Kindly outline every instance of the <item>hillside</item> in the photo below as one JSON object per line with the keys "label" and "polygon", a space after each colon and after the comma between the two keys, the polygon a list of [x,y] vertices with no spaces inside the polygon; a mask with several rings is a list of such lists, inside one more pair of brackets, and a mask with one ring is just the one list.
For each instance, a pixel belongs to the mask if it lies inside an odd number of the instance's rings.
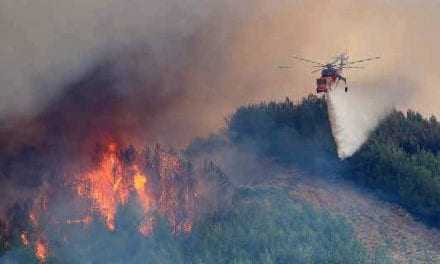
{"label": "hillside", "polygon": [[[194,140],[182,153],[166,152],[136,151],[130,148],[119,153],[113,147],[102,153],[108,155],[107,166],[97,166],[98,171],[86,174],[92,181],[95,175],[114,175],[120,171],[124,176],[120,182],[134,185],[133,190],[146,183],[157,191],[156,185],[167,187],[168,191],[157,193],[158,200],[146,217],[137,209],[139,201],[130,199],[116,207],[111,230],[107,221],[92,220],[75,225],[63,225],[59,232],[49,231],[46,240],[51,246],[46,253],[47,263],[57,263],[68,260],[72,263],[94,262],[99,263],[143,263],[146,258],[155,263],[409,263],[435,263],[440,255],[438,220],[440,189],[438,183],[437,133],[440,129],[435,118],[426,119],[412,111],[405,115],[396,111],[384,120],[361,149],[352,157],[342,161],[337,158],[336,146],[331,133],[325,100],[310,95],[298,104],[288,100],[241,107],[229,119],[224,130],[207,138]],[[5,263],[37,263],[34,253],[38,251],[24,242],[22,234],[12,232],[6,236],[1,234],[0,262]],[[178,224],[175,219],[185,219],[188,209],[191,213],[191,226]],[[190,189],[195,207],[178,203],[179,199],[187,199]],[[148,233],[139,232],[139,227],[147,219],[151,225]],[[164,202],[169,205],[177,210],[164,210],[160,205]],[[68,241],[64,240],[65,231],[70,234]],[[32,227],[33,223],[24,221],[23,225]],[[24,213],[27,208],[17,208]],[[18,232],[24,227],[16,226]]]}
{"label": "hillside", "polygon": [[[195,159],[191,162],[158,145],[140,151],[132,146],[119,149],[115,143],[97,150],[96,165],[90,173],[84,174],[85,178],[80,177],[78,193],[84,195],[92,195],[91,199],[85,198],[86,205],[91,203],[93,207],[76,208],[75,193],[69,194],[69,201],[61,200],[70,189],[63,189],[60,196],[54,196],[52,191],[44,194],[29,211],[17,205],[13,211],[11,229],[2,229],[0,237],[3,242],[0,252],[0,263],[147,263],[206,263],[370,263],[369,259],[376,259],[378,263],[388,263],[387,253],[377,250],[369,250],[357,239],[352,226],[340,216],[329,214],[327,210],[313,207],[308,203],[289,196],[289,190],[280,185],[238,184],[234,179],[236,173],[226,174],[213,162]],[[88,209],[85,218],[78,218],[75,210]],[[118,190],[128,190],[126,200],[120,200]],[[146,213],[142,203],[153,204]],[[267,163],[269,170],[276,172],[276,166]],[[48,167],[42,167],[41,171],[46,171]],[[255,175],[245,173],[249,178]]]}
{"label": "hillside", "polygon": [[353,225],[357,237],[367,248],[372,249],[383,246],[388,249],[395,263],[440,263],[440,230],[429,227],[416,219],[405,209],[395,203],[383,201],[373,192],[360,188],[351,182],[336,176],[329,178],[327,176],[304,174],[295,170],[294,177],[289,177],[290,195],[304,201],[311,203],[317,208],[326,209],[337,215],[343,216],[347,221]]}
{"label": "hillside", "polygon": [[338,170],[346,178],[351,179],[360,185],[379,191],[417,216],[429,223],[438,226],[440,222],[440,157],[438,153],[440,149],[440,125],[434,116],[426,120],[418,113],[409,110],[407,114],[395,111],[385,118],[371,134],[369,139],[358,152],[348,159],[341,161],[336,157],[336,147],[331,132],[325,100],[310,95],[299,104],[293,104],[290,100],[280,103],[266,103],[239,108],[231,118],[228,124],[228,137],[234,144],[246,147],[252,146],[260,158],[272,159],[282,164],[295,165],[303,169],[324,171],[330,168]]}
{"label": "hillside", "polygon": [[435,118],[425,119],[419,114],[409,110],[407,114],[395,111],[382,121],[362,148],[351,157],[341,162],[337,157],[336,146],[331,134],[325,100],[311,96],[296,104],[288,100],[278,103],[273,102],[241,107],[229,119],[225,133],[194,141],[187,151],[192,155],[213,158],[220,167],[236,177],[237,184],[280,186],[289,190],[291,197],[312,204],[315,208],[327,210],[346,219],[354,228],[357,237],[370,251],[385,248],[390,251],[393,260],[398,263],[431,263],[439,260],[440,252],[439,212],[440,208],[440,176],[437,153],[440,143],[440,127]]}

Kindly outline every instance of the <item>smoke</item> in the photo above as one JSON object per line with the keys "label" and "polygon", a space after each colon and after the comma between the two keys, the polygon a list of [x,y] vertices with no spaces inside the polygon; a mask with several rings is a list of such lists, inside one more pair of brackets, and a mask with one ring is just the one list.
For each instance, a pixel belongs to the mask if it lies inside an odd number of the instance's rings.
{"label": "smoke", "polygon": [[357,151],[368,138],[370,133],[387,114],[410,98],[413,90],[402,78],[398,78],[398,83],[390,81],[378,81],[362,87],[354,85],[349,87],[348,93],[344,91],[344,85],[340,82],[328,93],[327,104],[332,131],[336,144],[339,158],[343,159],[349,157]]}
{"label": "smoke", "polygon": [[[395,105],[438,113],[437,104],[438,60],[434,59],[438,45],[438,5],[433,1],[418,3],[410,1],[373,1],[353,3],[347,0],[322,2],[302,1],[253,1],[167,0],[163,1],[43,0],[6,0],[0,2],[0,33],[3,43],[0,48],[0,119],[0,179],[3,198],[0,204],[0,214],[6,216],[17,203],[24,208],[40,191],[42,182],[59,178],[72,163],[82,163],[82,154],[90,152],[94,142],[110,135],[123,144],[142,144],[146,141],[161,142],[178,147],[183,146],[196,136],[203,136],[224,125],[224,118],[239,105],[264,100],[301,97],[313,91],[314,78],[305,67],[296,64],[292,73],[277,71],[276,66],[288,62],[287,55],[296,54],[317,59],[324,59],[342,50],[347,50],[353,59],[365,56],[383,56],[383,60],[361,72],[349,74],[347,79],[358,81],[348,95],[335,95],[332,103],[338,144],[345,154],[353,152],[365,139],[368,133],[386,112]],[[416,97],[402,96],[402,85],[418,91]],[[389,76],[405,76],[397,81],[387,82]],[[410,100],[405,105],[399,100],[406,97]],[[232,166],[230,160],[224,159],[226,167]]]}
{"label": "smoke", "polygon": [[[158,221],[152,234],[148,236],[144,236],[138,232],[138,226],[142,223],[143,215],[135,201],[129,201],[124,208],[119,208],[117,219],[118,230],[114,232],[108,230],[104,224],[96,220],[86,226],[82,224],[58,224],[48,221],[42,226],[44,234],[46,234],[45,241],[50,241],[50,246],[47,250],[49,255],[47,262],[72,264],[79,263],[143,263],[147,260],[156,263],[183,263],[183,251],[178,239],[171,233],[170,228],[163,218]],[[9,251],[0,258],[1,263],[37,263],[31,247],[20,247]],[[58,201],[58,208],[52,208],[50,216],[62,219],[71,214],[78,207],[65,199]]]}
{"label": "smoke", "polygon": [[0,171],[1,191],[4,199],[0,200],[0,223],[7,226],[1,231],[11,235],[25,225],[31,208],[41,193],[46,194],[49,200],[62,203],[61,207],[67,208],[65,201],[54,196],[58,191],[63,196],[68,194],[62,191],[68,184],[84,172],[94,168],[101,148],[111,142],[116,142],[122,149],[135,144],[141,151],[148,144],[159,142],[171,146],[179,141],[176,132],[170,129],[171,126],[178,131],[183,131],[188,125],[184,116],[176,118],[176,112],[187,91],[187,87],[176,85],[182,82],[181,68],[160,64],[148,45],[139,45],[123,51],[117,50],[99,61],[77,80],[67,83],[62,91],[57,97],[50,99],[44,109],[34,117],[24,121],[16,120],[13,125],[1,129]]}
{"label": "smoke", "polygon": [[257,152],[257,147],[250,143],[240,146],[233,144],[225,133],[221,132],[204,139],[195,139],[189,147],[187,148],[186,153],[194,164],[194,165],[199,167],[208,161],[213,162],[221,171],[227,175],[228,179],[233,186],[238,187],[244,185],[252,185],[263,181],[279,173],[280,168],[276,166],[270,161],[261,161],[261,157],[258,157]]}
{"label": "smoke", "polygon": [[[435,1],[373,1],[353,3],[347,0],[335,0],[319,3],[308,1],[234,1],[186,0],[146,1],[134,0],[126,2],[95,0],[64,1],[46,0],[37,2],[28,0],[19,1],[7,0],[0,3],[0,32],[3,42],[0,51],[2,62],[0,70],[0,116],[33,116],[37,114],[66,88],[66,83],[79,79],[103,57],[111,57],[114,50],[127,50],[141,43],[147,43],[159,64],[180,68],[183,78],[177,86],[189,86],[191,91],[181,100],[175,116],[186,119],[189,124],[179,139],[179,144],[186,144],[195,136],[204,136],[223,125],[223,118],[235,109],[238,105],[272,99],[299,98],[311,92],[315,77],[302,64],[294,64],[291,72],[277,70],[276,65],[293,62],[287,57],[292,54],[323,60],[340,51],[347,51],[353,59],[369,56],[383,56],[382,60],[364,70],[347,74],[348,79],[358,81],[363,88],[368,80],[384,78],[394,75],[404,76],[415,84],[418,92],[404,107],[411,107],[426,113],[438,113],[437,105],[433,98],[437,98],[438,59],[434,59],[439,42],[436,30],[439,20],[437,14],[439,8]],[[0,126],[9,126],[12,121],[8,120]]]}

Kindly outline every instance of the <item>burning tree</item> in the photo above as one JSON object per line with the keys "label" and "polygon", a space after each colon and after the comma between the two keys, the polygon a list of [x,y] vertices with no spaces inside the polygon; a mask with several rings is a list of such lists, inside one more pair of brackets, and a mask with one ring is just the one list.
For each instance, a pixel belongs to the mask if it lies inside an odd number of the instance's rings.
{"label": "burning tree", "polygon": [[[164,150],[160,145],[156,145],[153,150],[147,148],[143,151],[137,151],[132,145],[124,148],[114,141],[109,141],[106,145],[97,146],[93,160],[94,165],[71,178],[66,176],[63,193],[69,193],[73,211],[62,215],[55,213],[51,206],[59,206],[58,204],[52,205],[58,198],[53,199],[54,192],[50,190],[44,192],[36,199],[28,217],[32,229],[23,231],[22,236],[22,242],[24,246],[34,246],[35,254],[43,262],[50,253],[50,243],[41,225],[81,225],[86,229],[93,221],[102,221],[110,232],[118,232],[118,227],[115,222],[118,209],[127,205],[130,199],[135,200],[142,213],[138,225],[138,232],[144,236],[149,236],[153,231],[156,221],[155,213],[167,219],[174,234],[191,232],[195,218],[198,202],[196,188],[196,180],[190,164],[176,154]],[[61,191],[57,190],[58,196]],[[66,237],[66,242],[70,239]]]}

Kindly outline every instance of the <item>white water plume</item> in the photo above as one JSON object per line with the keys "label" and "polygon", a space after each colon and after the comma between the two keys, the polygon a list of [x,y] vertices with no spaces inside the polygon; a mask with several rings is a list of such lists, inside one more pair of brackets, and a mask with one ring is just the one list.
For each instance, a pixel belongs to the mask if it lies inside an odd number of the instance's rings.
{"label": "white water plume", "polygon": [[349,91],[345,93],[343,85],[339,83],[328,93],[327,100],[327,104],[332,131],[337,147],[338,156],[342,159],[346,158],[354,154],[368,138],[369,134],[377,125],[382,118],[393,109],[394,103],[389,102],[387,97],[381,90],[376,88],[372,89],[368,87],[349,87]]}

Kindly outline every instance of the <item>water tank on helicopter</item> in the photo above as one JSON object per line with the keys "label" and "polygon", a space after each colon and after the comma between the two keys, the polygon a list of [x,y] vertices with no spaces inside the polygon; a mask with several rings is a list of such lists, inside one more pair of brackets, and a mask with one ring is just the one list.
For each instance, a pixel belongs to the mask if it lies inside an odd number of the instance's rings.
{"label": "water tank on helicopter", "polygon": [[317,85],[316,88],[317,93],[327,93],[329,90],[331,83],[331,77],[321,77],[316,80]]}

